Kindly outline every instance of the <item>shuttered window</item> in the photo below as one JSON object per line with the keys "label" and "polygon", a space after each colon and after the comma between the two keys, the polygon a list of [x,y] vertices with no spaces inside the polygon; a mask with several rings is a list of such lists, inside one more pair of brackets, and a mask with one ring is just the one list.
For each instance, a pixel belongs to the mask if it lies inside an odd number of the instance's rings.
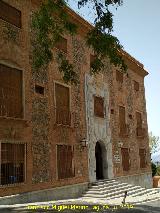
{"label": "shuttered window", "polygon": [[136,81],[134,81],[134,89],[135,91],[139,91],[139,83]]}
{"label": "shuttered window", "polygon": [[70,125],[71,121],[70,110],[70,103],[69,88],[64,86],[57,83],[55,83],[55,90],[56,106],[56,122],[57,124]]}
{"label": "shuttered window", "polygon": [[22,97],[22,71],[16,69],[0,64],[0,116],[3,116],[17,118],[22,118],[23,116]]}
{"label": "shuttered window", "polygon": [[69,145],[57,145],[57,165],[58,175],[58,179],[60,179],[69,178],[74,176],[73,159],[73,147]]}
{"label": "shuttered window", "polygon": [[136,116],[137,126],[138,128],[142,128],[142,118],[141,113],[137,112],[136,111]]}
{"label": "shuttered window", "polygon": [[104,118],[104,98],[100,97],[94,96],[94,112],[95,116],[101,117]]}
{"label": "shuttered window", "polygon": [[140,165],[140,168],[145,168],[146,166],[146,150],[144,149],[139,149]]}
{"label": "shuttered window", "polygon": [[90,55],[90,66],[91,68],[92,64],[96,58],[96,56],[91,54]]}
{"label": "shuttered window", "polygon": [[117,70],[116,71],[116,79],[119,83],[123,83],[123,73]]}
{"label": "shuttered window", "polygon": [[60,37],[60,40],[56,43],[55,47],[65,53],[67,53],[67,39],[66,39],[62,37]]}
{"label": "shuttered window", "polygon": [[20,28],[21,28],[21,11],[20,11],[13,7],[1,0],[0,3],[0,18]]}
{"label": "shuttered window", "polygon": [[1,160],[0,158],[1,164],[1,173],[0,184],[2,185],[18,183],[24,182],[25,178],[25,144],[17,144],[5,143],[1,143]]}
{"label": "shuttered window", "polygon": [[129,171],[130,167],[130,162],[129,149],[127,148],[121,148],[122,162],[122,166],[124,171]]}
{"label": "shuttered window", "polygon": [[125,107],[121,106],[119,106],[119,122],[120,134],[123,135],[124,135],[126,131],[126,127],[125,114]]}

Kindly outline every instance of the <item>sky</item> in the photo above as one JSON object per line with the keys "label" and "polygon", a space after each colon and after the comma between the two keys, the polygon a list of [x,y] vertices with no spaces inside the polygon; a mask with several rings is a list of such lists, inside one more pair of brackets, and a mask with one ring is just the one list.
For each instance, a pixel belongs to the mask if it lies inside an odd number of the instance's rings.
{"label": "sky", "polygon": [[[113,7],[112,11],[114,15],[113,19],[114,21],[114,30],[113,34],[119,39],[125,50],[143,64],[145,69],[149,72],[149,75],[145,77],[145,87],[146,103],[147,111],[148,129],[156,136],[160,136],[160,73],[160,0],[154,0],[150,1],[144,0],[123,0],[123,5],[116,10]],[[80,10],[78,13],[90,22],[92,22],[94,16],[89,9],[85,8]],[[76,11],[75,0],[69,0],[70,6]]]}

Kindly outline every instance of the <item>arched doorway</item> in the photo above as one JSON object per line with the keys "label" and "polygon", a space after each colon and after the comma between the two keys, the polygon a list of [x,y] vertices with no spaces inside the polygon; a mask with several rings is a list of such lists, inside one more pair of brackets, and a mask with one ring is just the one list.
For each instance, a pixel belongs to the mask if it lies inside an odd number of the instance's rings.
{"label": "arched doorway", "polygon": [[100,143],[101,142],[97,142],[95,148],[96,165],[96,178],[97,180],[102,179],[104,179],[103,166],[103,158],[102,151],[103,153],[102,147]]}

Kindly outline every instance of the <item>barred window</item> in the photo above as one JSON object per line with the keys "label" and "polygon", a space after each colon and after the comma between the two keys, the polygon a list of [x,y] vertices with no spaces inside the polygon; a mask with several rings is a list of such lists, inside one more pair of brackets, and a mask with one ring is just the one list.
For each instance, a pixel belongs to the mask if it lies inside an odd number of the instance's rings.
{"label": "barred window", "polygon": [[1,143],[1,160],[0,158],[1,164],[1,172],[0,185],[4,185],[17,183],[21,183],[25,181],[25,144],[17,144],[5,143]]}
{"label": "barred window", "polygon": [[0,64],[0,116],[10,117],[17,118],[21,118],[23,117],[23,113],[22,94],[22,71]]}
{"label": "barred window", "polygon": [[94,96],[94,114],[95,116],[104,118],[104,98],[100,97]]}
{"label": "barred window", "polygon": [[137,128],[142,128],[142,117],[140,112],[136,112],[136,118],[137,124]]}
{"label": "barred window", "polygon": [[9,23],[14,25],[20,28],[21,28],[21,11],[20,11],[8,4],[1,0],[0,3],[0,18],[4,20],[5,21],[9,22]]}
{"label": "barred window", "polygon": [[67,53],[67,39],[66,39],[62,37],[60,37],[60,39],[55,45],[55,47],[65,53]]}
{"label": "barred window", "polygon": [[58,179],[61,179],[73,177],[75,176],[75,173],[73,165],[73,147],[69,145],[57,145],[57,165],[58,175]]}
{"label": "barred window", "polygon": [[69,88],[60,84],[56,83],[55,84],[55,90],[56,106],[56,122],[57,124],[70,125],[71,121],[70,106],[70,101]]}
{"label": "barred window", "polygon": [[145,168],[146,166],[146,150],[144,149],[139,149],[140,165],[140,168]]}
{"label": "barred window", "polygon": [[122,162],[123,171],[129,171],[130,167],[130,162],[129,149],[127,148],[121,148]]}

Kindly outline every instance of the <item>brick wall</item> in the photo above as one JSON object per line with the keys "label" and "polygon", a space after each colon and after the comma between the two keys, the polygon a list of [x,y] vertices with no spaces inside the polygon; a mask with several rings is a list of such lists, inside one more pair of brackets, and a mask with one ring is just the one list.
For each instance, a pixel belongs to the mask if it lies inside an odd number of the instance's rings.
{"label": "brick wall", "polygon": [[[42,69],[36,72],[32,70],[31,49],[31,41],[32,33],[30,29],[31,17],[31,12],[37,9],[39,5],[37,1],[19,0],[6,0],[4,1],[20,10],[22,14],[22,28],[18,28],[0,19],[0,63],[12,67],[22,70],[23,74],[23,97],[24,119],[17,119],[0,117],[0,141],[4,141],[10,143],[23,142],[27,144],[26,167],[26,181],[20,185],[0,186],[0,196],[13,194],[30,191],[44,189],[59,186],[68,185],[88,181],[88,155],[87,148],[81,149],[80,142],[87,134],[86,130],[85,93],[84,88],[85,84],[84,79],[85,73],[89,73],[90,63],[90,55],[91,51],[85,46],[84,37],[86,32],[91,26],[72,12],[68,11],[72,16],[73,20],[84,27],[79,28],[79,34],[72,38],[66,35],[68,52],[67,55],[68,59],[74,63],[76,71],[80,79],[80,84],[77,86],[68,85],[70,90],[71,118],[71,126],[67,127],[62,125],[58,126],[55,119],[55,103],[54,82],[64,84],[55,59],[56,55],[56,50],[54,50],[54,59],[50,64],[48,69]],[[148,142],[148,138],[147,134],[143,139],[137,139],[135,132],[136,125],[135,120],[135,114],[136,110],[142,112],[143,125],[147,133],[147,123],[145,103],[143,76],[136,73],[133,69],[129,69],[128,76],[124,73],[124,81],[122,86],[117,84],[114,69],[105,76],[105,81],[109,84],[110,100],[110,109],[114,109],[114,113],[110,115],[111,119],[110,125],[112,132],[112,139],[113,154],[120,155],[120,150],[118,146],[118,141],[123,142],[123,147],[129,147],[131,150],[131,170],[126,174],[122,170],[121,163],[116,163],[113,155],[114,171],[114,175],[117,176],[143,172],[150,171],[150,162]],[[57,144],[68,144],[74,146],[74,155],[75,177],[58,180],[57,176],[56,147]],[[127,138],[119,138],[118,131],[118,104],[126,106],[126,118],[132,132]],[[139,147],[147,149],[147,167],[141,171],[139,165],[138,151]],[[140,85],[140,91],[136,94],[133,90],[132,80],[136,80]],[[35,93],[35,84],[44,88],[44,95]],[[132,114],[132,119],[128,119],[128,114]],[[13,129],[17,134],[12,134]]]}

